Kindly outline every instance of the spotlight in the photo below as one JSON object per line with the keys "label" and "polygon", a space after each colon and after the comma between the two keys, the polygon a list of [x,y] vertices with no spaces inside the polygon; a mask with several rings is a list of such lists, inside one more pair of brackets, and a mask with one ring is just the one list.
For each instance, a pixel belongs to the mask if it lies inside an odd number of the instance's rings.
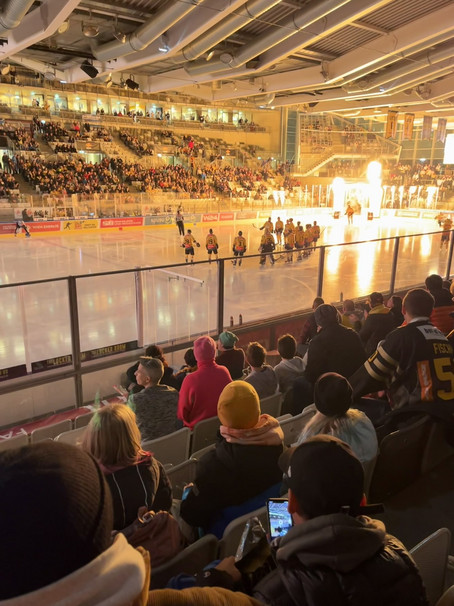
{"label": "spotlight", "polygon": [[84,24],[83,23],[82,28],[83,35],[89,38],[93,38],[97,36],[99,33],[99,27],[93,24]]}
{"label": "spotlight", "polygon": [[62,22],[58,28],[57,31],[59,34],[63,34],[64,33],[68,30],[69,26],[69,20],[65,20],[67,21]]}
{"label": "spotlight", "polygon": [[98,71],[88,60],[86,60],[80,65],[80,69],[84,72],[91,78],[96,78],[99,72]]}
{"label": "spotlight", "polygon": [[112,79],[108,79],[106,82],[106,88],[110,88],[113,84],[113,83]]}
{"label": "spotlight", "polygon": [[114,35],[115,38],[123,44],[127,43],[126,42],[126,34],[124,33],[119,30],[115,30],[113,35]]}
{"label": "spotlight", "polygon": [[132,79],[131,78],[127,78],[125,82],[126,86],[130,89],[135,90],[139,89],[139,84]]}
{"label": "spotlight", "polygon": [[166,34],[162,34],[160,38],[158,50],[159,50],[159,52],[165,53],[169,52],[170,48],[170,47],[168,43],[168,38]]}
{"label": "spotlight", "polygon": [[205,60],[208,61],[210,61],[212,58],[214,54],[214,50],[210,50],[212,51],[207,52],[205,56]]}

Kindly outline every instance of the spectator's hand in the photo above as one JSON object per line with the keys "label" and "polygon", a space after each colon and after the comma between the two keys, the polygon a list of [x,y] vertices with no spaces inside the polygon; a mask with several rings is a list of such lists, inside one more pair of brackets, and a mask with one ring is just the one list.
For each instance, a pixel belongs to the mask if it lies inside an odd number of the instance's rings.
{"label": "spectator's hand", "polygon": [[234,555],[229,557],[225,558],[216,566],[216,569],[227,573],[231,576],[235,583],[241,582],[241,573],[235,565],[235,559]]}

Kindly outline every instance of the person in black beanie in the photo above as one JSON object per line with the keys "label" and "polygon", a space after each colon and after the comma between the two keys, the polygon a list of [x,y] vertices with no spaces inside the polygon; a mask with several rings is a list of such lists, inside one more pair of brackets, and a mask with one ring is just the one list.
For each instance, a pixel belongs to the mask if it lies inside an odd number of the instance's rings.
{"label": "person in black beanie", "polygon": [[6,599],[8,606],[50,606],[65,598],[64,604],[70,606],[82,603],[87,606],[103,603],[109,597],[109,605],[140,604],[147,602],[133,602],[141,593],[146,582],[147,568],[143,556],[127,543],[123,535],[118,535],[112,542],[113,515],[110,491],[96,462],[90,455],[75,447],[57,442],[48,441],[0,453],[0,568],[1,572],[0,591],[0,604]]}

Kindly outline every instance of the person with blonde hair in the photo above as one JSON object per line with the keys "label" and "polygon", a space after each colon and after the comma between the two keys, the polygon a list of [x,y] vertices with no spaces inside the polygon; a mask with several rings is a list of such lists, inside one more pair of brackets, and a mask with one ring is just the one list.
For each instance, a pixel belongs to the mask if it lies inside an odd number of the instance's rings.
{"label": "person with blonde hair", "polygon": [[125,404],[113,404],[98,410],[91,420],[84,435],[82,448],[93,456],[98,462],[110,488],[114,510],[114,529],[122,530],[136,519],[139,507],[146,506],[149,511],[169,510],[172,504],[172,489],[162,464],[153,457],[151,453],[141,449],[141,437],[134,412]]}

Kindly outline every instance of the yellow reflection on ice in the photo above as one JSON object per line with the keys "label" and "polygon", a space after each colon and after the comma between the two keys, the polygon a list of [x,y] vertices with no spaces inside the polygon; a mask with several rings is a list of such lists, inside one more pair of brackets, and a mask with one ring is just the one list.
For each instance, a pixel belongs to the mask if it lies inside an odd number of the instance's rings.
{"label": "yellow reflection on ice", "polygon": [[336,246],[331,248],[327,249],[326,260],[326,272],[332,274],[337,274],[338,272],[340,256],[340,246]]}
{"label": "yellow reflection on ice", "polygon": [[360,245],[360,250],[358,250],[357,271],[358,284],[362,290],[364,286],[370,291],[369,285],[370,286],[372,277],[375,273],[375,263],[376,243],[372,242]]}
{"label": "yellow reflection on ice", "polygon": [[420,256],[423,257],[428,257],[431,253],[431,249],[432,237],[426,234],[421,237],[420,252]]}

